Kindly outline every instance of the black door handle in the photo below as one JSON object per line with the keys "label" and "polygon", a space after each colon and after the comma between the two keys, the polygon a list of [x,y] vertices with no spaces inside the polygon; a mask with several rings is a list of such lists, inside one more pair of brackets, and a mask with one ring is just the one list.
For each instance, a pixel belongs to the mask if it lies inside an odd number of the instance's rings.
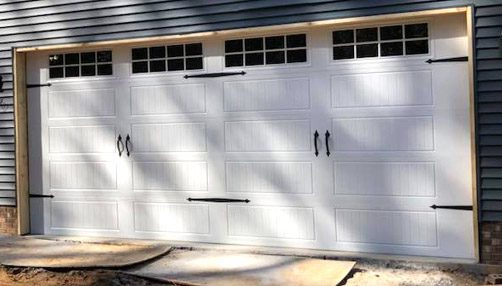
{"label": "black door handle", "polygon": [[314,134],[314,139],[315,155],[317,157],[319,155],[317,142],[318,140],[319,134],[317,130],[316,130]]}
{"label": "black door handle", "polygon": [[131,139],[129,135],[130,134],[127,134],[126,139],[125,145],[126,149],[126,153],[129,158],[130,155],[130,151],[129,147],[130,139]]}
{"label": "black door handle", "polygon": [[328,142],[330,135],[330,134],[328,130],[327,130],[325,134],[325,142],[327,151],[326,154],[329,158],[330,155],[329,144],[329,140]]}
{"label": "black door handle", "polygon": [[121,156],[124,150],[124,144],[123,144],[121,135],[119,134],[118,138],[117,139],[117,149],[119,154],[119,158]]}

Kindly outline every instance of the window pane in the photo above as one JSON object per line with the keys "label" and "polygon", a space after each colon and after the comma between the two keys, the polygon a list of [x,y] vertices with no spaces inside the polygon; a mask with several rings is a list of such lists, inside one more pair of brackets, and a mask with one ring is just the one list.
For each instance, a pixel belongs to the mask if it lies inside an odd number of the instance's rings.
{"label": "window pane", "polygon": [[148,57],[148,55],[147,48],[134,48],[136,49],[132,49],[132,59],[134,60],[147,59]]}
{"label": "window pane", "polygon": [[293,50],[287,51],[287,62],[289,63],[306,62],[307,60],[306,50],[302,49],[298,50]]}
{"label": "window pane", "polygon": [[110,51],[98,51],[97,54],[97,61],[100,62],[112,62],[112,52]]}
{"label": "window pane", "polygon": [[237,40],[231,40],[225,41],[225,52],[228,53],[235,52],[239,52],[243,51],[243,44],[241,39]]}
{"label": "window pane", "polygon": [[342,31],[337,31],[333,32],[333,44],[338,44],[353,43],[354,41],[354,31],[352,30],[344,30]]}
{"label": "window pane", "polygon": [[245,39],[245,49],[246,51],[250,51],[263,50],[263,38],[252,38],[250,39]]}
{"label": "window pane", "polygon": [[202,57],[198,57],[194,58],[187,58],[186,61],[186,70],[196,70],[203,69],[203,61]]}
{"label": "window pane", "polygon": [[396,26],[392,26],[382,27],[380,29],[380,39],[383,40],[403,39],[402,32],[402,26],[400,25]]}
{"label": "window pane", "polygon": [[95,65],[83,65],[81,68],[81,75],[84,76],[95,76],[96,74],[96,69]]}
{"label": "window pane", "polygon": [[197,43],[193,44],[189,44],[185,45],[185,55],[187,56],[198,55],[202,55],[202,43]]}
{"label": "window pane", "polygon": [[150,62],[150,72],[162,72],[166,71],[166,61],[164,60],[154,60]]}
{"label": "window pane", "polygon": [[287,48],[304,47],[306,47],[306,35],[304,34],[298,34],[294,35],[290,35],[286,36]]}
{"label": "window pane", "polygon": [[405,37],[408,38],[414,38],[427,37],[428,35],[428,30],[427,26],[429,26],[425,23],[421,23],[423,24],[415,24],[405,25]]}
{"label": "window pane", "polygon": [[55,68],[50,68],[49,71],[49,77],[52,78],[63,78],[63,69],[62,67],[59,67]]}
{"label": "window pane", "polygon": [[276,36],[272,37],[269,37],[265,38],[265,41],[266,49],[283,49],[284,47],[284,36]]}
{"label": "window pane", "polygon": [[367,44],[365,45],[357,45],[356,49],[357,51],[357,58],[373,57],[377,57],[378,55],[378,44]]}
{"label": "window pane", "polygon": [[79,64],[79,54],[77,53],[73,53],[69,54],[65,54],[65,65]]}
{"label": "window pane", "polygon": [[184,50],[183,45],[174,45],[170,46],[167,46],[167,51],[168,57],[182,57],[184,54]]}
{"label": "window pane", "polygon": [[112,64],[102,64],[97,66],[98,75],[112,75],[113,73]]}
{"label": "window pane", "polygon": [[132,72],[135,73],[147,73],[148,71],[148,62],[144,61],[140,62],[133,62],[132,65]]}
{"label": "window pane", "polygon": [[284,51],[276,51],[272,52],[267,52],[266,55],[266,64],[280,64],[285,63],[285,56]]}
{"label": "window pane", "polygon": [[184,60],[182,59],[171,59],[173,60],[168,60],[168,71],[173,71],[184,70]]}
{"label": "window pane", "polygon": [[163,46],[160,46],[156,47],[151,47],[149,50],[149,57],[150,59],[159,58],[165,58],[166,52],[166,48]]}
{"label": "window pane", "polygon": [[381,56],[393,56],[402,55],[403,53],[403,43],[401,42],[393,42],[389,43],[381,43]]}
{"label": "window pane", "polygon": [[428,49],[428,41],[426,40],[421,40],[417,41],[407,41],[406,44],[406,55],[423,54],[428,54],[429,50]]}
{"label": "window pane", "polygon": [[263,65],[264,61],[264,57],[263,53],[249,53],[245,55],[245,58],[246,66],[261,65]]}
{"label": "window pane", "polygon": [[357,29],[356,32],[356,38],[357,42],[362,42],[377,41],[378,39],[378,32],[377,34],[378,29],[376,28],[367,28],[363,29]]}
{"label": "window pane", "polygon": [[78,77],[79,75],[79,67],[77,66],[68,66],[70,67],[65,67],[65,77]]}
{"label": "window pane", "polygon": [[226,55],[225,58],[225,65],[226,67],[243,66],[243,55],[241,54],[237,54],[233,55]]}
{"label": "window pane", "polygon": [[336,60],[346,59],[350,59],[354,58],[354,46],[350,45],[352,46],[344,46],[334,47],[333,50],[333,59]]}
{"label": "window pane", "polygon": [[85,53],[81,53],[80,58],[81,56],[81,63],[95,63],[96,59],[96,53],[94,52],[87,52]]}
{"label": "window pane", "polygon": [[63,56],[62,54],[58,54],[56,55],[50,55],[49,58],[49,65],[52,66],[59,65],[63,65]]}

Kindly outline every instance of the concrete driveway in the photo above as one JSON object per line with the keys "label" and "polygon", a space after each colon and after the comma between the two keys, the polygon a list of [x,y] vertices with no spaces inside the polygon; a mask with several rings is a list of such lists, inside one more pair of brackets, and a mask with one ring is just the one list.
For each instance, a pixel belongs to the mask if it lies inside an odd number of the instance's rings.
{"label": "concrete driveway", "polygon": [[55,268],[73,268],[77,269],[88,268],[119,268],[134,265],[168,253],[171,249],[170,245],[143,241],[122,243],[90,242],[84,242],[64,240],[55,240],[30,237],[0,236],[0,264],[5,266],[26,267]]}

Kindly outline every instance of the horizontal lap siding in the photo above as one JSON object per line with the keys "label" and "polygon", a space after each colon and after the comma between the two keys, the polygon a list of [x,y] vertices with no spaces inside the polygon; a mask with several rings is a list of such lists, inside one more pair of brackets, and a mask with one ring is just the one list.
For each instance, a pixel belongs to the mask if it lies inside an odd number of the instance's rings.
{"label": "horizontal lap siding", "polygon": [[[163,0],[50,0],[26,1],[0,0],[0,73],[4,81],[4,92],[0,94],[0,197],[14,196],[14,175],[12,83],[12,66],[11,51],[12,47],[19,47],[144,37],[230,29],[331,19],[443,8],[472,4],[472,0],[337,0],[213,0],[209,1]],[[490,59],[477,65],[486,68],[483,78],[495,80],[501,76],[489,71],[498,64]],[[492,93],[499,88],[498,83],[490,83],[479,87],[492,90],[484,93],[483,100],[496,100],[497,95]],[[0,199],[0,204],[13,204],[14,200]],[[483,45],[488,46],[493,45],[493,39],[487,38]],[[502,132],[499,138],[489,139],[498,142],[502,147]],[[492,31],[487,29],[482,32],[491,36]],[[486,48],[486,58],[492,51]],[[493,149],[488,152],[499,152]],[[488,16],[485,21],[491,21]],[[500,132],[497,130],[485,132]]]}
{"label": "horizontal lap siding", "polygon": [[475,2],[477,6],[475,14],[476,18],[475,25],[476,32],[477,78],[478,117],[479,159],[480,199],[481,219],[485,221],[502,221],[502,53],[500,46],[502,27],[502,1],[479,0]]}

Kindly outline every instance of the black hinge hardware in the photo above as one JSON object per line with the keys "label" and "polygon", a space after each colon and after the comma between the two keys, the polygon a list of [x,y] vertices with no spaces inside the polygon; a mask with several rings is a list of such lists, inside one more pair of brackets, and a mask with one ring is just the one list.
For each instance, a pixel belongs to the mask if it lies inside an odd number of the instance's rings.
{"label": "black hinge hardware", "polygon": [[186,79],[191,78],[212,78],[228,76],[239,75],[244,75],[247,73],[244,71],[240,71],[242,72],[228,72],[210,73],[201,74],[189,75],[184,75],[185,80]]}
{"label": "black hinge hardware", "polygon": [[473,206],[463,205],[437,205],[433,204],[435,205],[430,206],[430,208],[435,209],[442,209],[459,210],[471,211],[473,210]]}
{"label": "black hinge hardware", "polygon": [[466,62],[468,61],[468,57],[454,57],[452,58],[434,59],[428,59],[426,62],[426,63],[431,64],[431,63],[446,62]]}
{"label": "black hinge hardware", "polygon": [[36,194],[30,194],[29,197],[32,198],[54,198],[54,195],[50,195]]}
{"label": "black hinge hardware", "polygon": [[194,201],[210,202],[223,203],[241,203],[241,202],[245,203],[249,203],[251,201],[248,199],[236,199],[218,198],[188,198],[187,200],[191,202]]}
{"label": "black hinge hardware", "polygon": [[49,87],[53,84],[49,83],[45,83],[47,84],[28,84],[27,83],[26,88],[32,88],[45,87]]}

